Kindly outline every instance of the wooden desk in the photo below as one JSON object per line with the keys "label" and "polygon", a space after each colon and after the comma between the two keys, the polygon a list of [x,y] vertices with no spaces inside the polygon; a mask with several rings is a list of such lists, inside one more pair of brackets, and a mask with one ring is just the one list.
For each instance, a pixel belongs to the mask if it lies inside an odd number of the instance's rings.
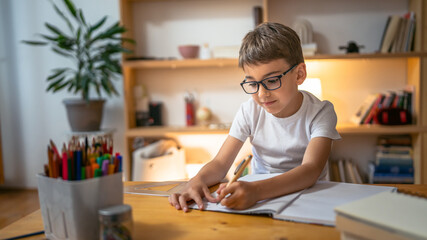
{"label": "wooden desk", "polygon": [[[161,197],[130,194],[124,194],[124,202],[132,206],[134,226],[134,239],[224,239],[265,239],[286,240],[297,239],[326,239],[331,240],[340,238],[339,233],[335,228],[317,225],[298,223],[276,220],[263,216],[253,216],[232,214],[192,210],[187,213],[181,211],[177,211],[174,207],[170,206],[166,197]],[[43,229],[42,219],[40,209],[0,230],[0,239],[6,238],[33,232],[39,231]],[[389,186],[396,186],[400,190],[410,192],[427,196],[427,184],[421,185],[386,185]],[[43,234],[25,239],[45,239]],[[124,183],[127,185],[132,183]]]}

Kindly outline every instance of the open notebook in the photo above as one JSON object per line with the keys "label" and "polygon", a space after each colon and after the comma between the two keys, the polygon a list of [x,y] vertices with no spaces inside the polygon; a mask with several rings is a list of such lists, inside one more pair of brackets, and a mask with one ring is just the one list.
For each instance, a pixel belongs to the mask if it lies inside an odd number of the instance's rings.
{"label": "open notebook", "polygon": [[[339,205],[357,200],[383,192],[391,192],[397,189],[393,187],[367,185],[344,183],[337,182],[319,181],[313,186],[307,189],[298,192],[275,198],[261,201],[249,209],[243,210],[235,210],[227,208],[219,204],[206,202],[206,210],[231,213],[246,214],[264,214],[269,215],[276,219],[333,226],[335,226],[335,215],[334,208]],[[239,181],[256,181],[265,179],[279,175],[277,174],[253,174],[240,178]],[[195,203],[189,206],[194,209],[199,209]]]}

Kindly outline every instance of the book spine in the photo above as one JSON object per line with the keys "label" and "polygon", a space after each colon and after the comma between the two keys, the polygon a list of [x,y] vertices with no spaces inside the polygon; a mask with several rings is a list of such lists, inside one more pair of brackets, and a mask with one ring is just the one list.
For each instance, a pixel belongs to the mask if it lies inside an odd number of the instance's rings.
{"label": "book spine", "polygon": [[413,166],[413,162],[412,159],[408,160],[407,159],[389,158],[377,158],[376,161],[376,165],[379,166],[379,165],[386,166],[400,166],[409,167]]}
{"label": "book spine", "polygon": [[379,93],[376,100],[375,101],[368,115],[364,121],[363,123],[365,124],[369,124],[373,123],[374,119],[375,116],[378,110],[379,109],[380,109],[383,98],[384,100],[384,95],[380,93]]}
{"label": "book spine", "polygon": [[373,183],[412,183],[414,182],[414,178],[413,174],[405,174],[383,173],[374,173],[373,179]]}
{"label": "book spine", "polygon": [[382,164],[384,165],[379,165],[375,166],[375,173],[392,173],[397,174],[401,173],[406,174],[412,174],[414,173],[414,169],[412,165],[406,165],[408,166],[402,165],[388,165]]}

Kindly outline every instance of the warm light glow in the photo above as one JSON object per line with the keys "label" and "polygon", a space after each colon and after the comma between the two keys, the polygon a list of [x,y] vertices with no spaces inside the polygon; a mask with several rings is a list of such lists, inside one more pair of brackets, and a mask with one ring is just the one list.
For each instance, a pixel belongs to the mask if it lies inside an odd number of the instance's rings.
{"label": "warm light glow", "polygon": [[187,178],[190,179],[194,177],[204,165],[205,164],[186,164]]}
{"label": "warm light glow", "polygon": [[319,77],[322,71],[322,67],[323,67],[320,61],[316,60],[307,60],[305,61],[306,67],[307,75],[309,78],[314,77]]}
{"label": "warm light glow", "polygon": [[321,100],[322,100],[322,91],[321,82],[319,78],[306,78],[303,84],[299,85],[298,89],[307,91],[311,93]]}

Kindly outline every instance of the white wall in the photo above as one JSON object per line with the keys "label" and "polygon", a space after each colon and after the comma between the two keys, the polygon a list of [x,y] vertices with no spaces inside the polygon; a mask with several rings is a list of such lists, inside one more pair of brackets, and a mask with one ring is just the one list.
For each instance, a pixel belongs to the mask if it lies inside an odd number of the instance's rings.
{"label": "white wall", "polygon": [[[36,33],[48,33],[43,22],[49,22],[59,26],[63,26],[62,20],[56,14],[49,1],[45,0],[1,0],[0,5],[1,28],[0,37],[0,96],[0,116],[3,150],[3,162],[6,187],[24,187],[33,188],[37,186],[35,175],[43,170],[43,166],[47,161],[46,149],[50,138],[58,144],[67,140],[70,132],[62,99],[73,96],[64,91],[54,94],[45,92],[47,86],[46,77],[50,74],[50,70],[56,67],[71,66],[71,62],[53,53],[47,48],[30,46],[20,43],[21,40],[36,40]],[[120,93],[120,97],[109,99],[105,107],[103,128],[115,128],[114,142],[115,150],[123,152],[123,142],[124,117],[123,110],[122,81],[116,81],[116,86]],[[76,6],[83,9],[88,22],[94,23],[105,15],[109,16],[106,27],[119,19],[119,0],[74,0]],[[53,0],[58,6],[62,6],[62,1]]]}

